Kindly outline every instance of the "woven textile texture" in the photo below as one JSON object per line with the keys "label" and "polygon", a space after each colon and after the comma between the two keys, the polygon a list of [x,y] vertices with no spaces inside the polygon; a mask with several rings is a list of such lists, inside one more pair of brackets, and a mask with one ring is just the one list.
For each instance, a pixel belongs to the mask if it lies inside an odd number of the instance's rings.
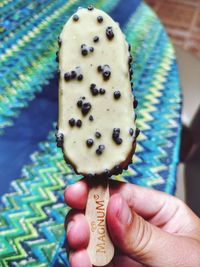
{"label": "woven textile texture", "polygon": [[[128,41],[132,47],[134,78],[133,76],[134,92],[139,102],[137,125],[141,131],[138,141],[136,153],[133,158],[133,163],[120,175],[111,178],[153,188],[173,194],[175,190],[176,180],[176,167],[179,160],[181,99],[181,93],[174,50],[163,27],[155,15],[147,5],[140,1],[104,0],[89,1],[71,0],[39,0],[35,1],[25,0],[1,0],[0,5],[0,121],[0,179],[2,187],[0,202],[0,266],[6,267],[23,266],[29,267],[60,266],[69,266],[65,250],[66,245],[64,227],[64,218],[69,208],[64,204],[63,193],[65,186],[80,179],[64,161],[61,151],[56,146],[54,137],[57,108],[57,95],[55,54],[57,49],[57,37],[69,16],[81,5],[86,6],[90,4],[107,12],[120,23]],[[23,127],[27,122],[31,123],[27,130]],[[21,141],[23,145],[23,150],[19,150]],[[17,143],[18,136],[23,139]],[[31,144],[26,142],[31,137]],[[11,162],[11,153],[13,158]]]}

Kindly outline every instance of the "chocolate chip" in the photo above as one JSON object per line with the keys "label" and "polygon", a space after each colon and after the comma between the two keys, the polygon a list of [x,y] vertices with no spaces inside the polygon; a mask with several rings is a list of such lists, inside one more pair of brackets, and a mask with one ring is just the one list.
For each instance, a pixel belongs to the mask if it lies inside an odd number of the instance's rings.
{"label": "chocolate chip", "polygon": [[140,129],[138,128],[136,128],[135,138],[137,138],[140,133]]}
{"label": "chocolate chip", "polygon": [[99,139],[101,137],[101,133],[97,131],[95,133],[95,137]]}
{"label": "chocolate chip", "polygon": [[56,137],[57,147],[62,147],[63,145],[64,135],[61,133],[56,133]]}
{"label": "chocolate chip", "polygon": [[91,147],[93,144],[94,143],[93,138],[92,140],[91,138],[87,140],[86,143],[88,147]]}
{"label": "chocolate chip", "polygon": [[121,137],[120,139],[120,129],[118,128],[114,128],[113,130],[112,137],[113,140],[116,144],[120,145],[122,142],[123,141]]}
{"label": "chocolate chip", "polygon": [[90,85],[90,90],[93,96],[95,96],[99,93],[98,89],[97,89],[95,84],[94,83]]}
{"label": "chocolate chip", "polygon": [[80,128],[82,126],[82,122],[79,118],[76,122],[76,126]]}
{"label": "chocolate chip", "polygon": [[101,88],[100,87],[99,92],[101,95],[105,94],[105,89]]}
{"label": "chocolate chip", "polygon": [[113,94],[115,99],[119,99],[121,96],[121,95],[120,91],[115,91],[114,94]]}
{"label": "chocolate chip", "polygon": [[93,121],[94,119],[92,115],[90,115],[89,118],[90,121]]}
{"label": "chocolate chip", "polygon": [[98,91],[99,92],[97,88],[93,88],[95,89],[91,89],[91,92],[93,96],[94,96],[98,95]]}
{"label": "chocolate chip", "polygon": [[92,89],[96,88],[96,84],[92,83],[90,86],[90,89]]}
{"label": "chocolate chip", "polygon": [[116,144],[120,145],[122,142],[123,141],[122,138],[118,137],[118,139],[117,137],[115,141],[116,143]]}
{"label": "chocolate chip", "polygon": [[97,36],[96,35],[93,39],[93,42],[98,42],[99,41],[99,37]]}
{"label": "chocolate chip", "polygon": [[85,102],[84,104],[83,102],[82,109],[82,114],[85,115],[89,112],[91,108],[91,104],[87,102]]}
{"label": "chocolate chip", "polygon": [[91,11],[95,8],[91,5],[89,5],[87,9],[90,11]]}
{"label": "chocolate chip", "polygon": [[129,57],[129,63],[130,65],[133,59],[131,55]]}
{"label": "chocolate chip", "polygon": [[75,119],[73,118],[72,117],[69,121],[70,126],[73,127],[75,124]]}
{"label": "chocolate chip", "polygon": [[98,149],[97,148],[96,153],[97,155],[101,155],[102,153],[102,151]]}
{"label": "chocolate chip", "polygon": [[98,72],[104,72],[102,73],[104,80],[108,80],[110,77],[111,73],[110,66],[106,64],[104,65],[99,65],[97,68]]}
{"label": "chocolate chip", "polygon": [[119,139],[120,133],[120,129],[118,128],[114,128],[113,130],[112,137],[115,142],[118,137]]}
{"label": "chocolate chip", "polygon": [[74,79],[75,79],[77,75],[76,71],[72,70],[71,73],[71,78]]}
{"label": "chocolate chip", "polygon": [[120,134],[117,132],[113,132],[112,136],[114,141],[118,138]]}
{"label": "chocolate chip", "polygon": [[98,22],[101,23],[103,22],[103,17],[102,16],[98,16],[97,19]]}
{"label": "chocolate chip", "polygon": [[132,137],[134,132],[133,128],[131,128],[129,129],[129,133]]}
{"label": "chocolate chip", "polygon": [[77,78],[79,82],[80,81],[83,79],[83,75],[81,74],[79,74]]}
{"label": "chocolate chip", "polygon": [[103,74],[104,80],[108,80],[110,77],[111,72],[110,71],[107,71],[103,72]]}
{"label": "chocolate chip", "polygon": [[128,44],[128,49],[130,53],[131,50],[131,46],[132,45]]}
{"label": "chocolate chip", "polygon": [[74,22],[75,21],[78,21],[79,20],[79,16],[76,14],[74,14],[72,18]]}
{"label": "chocolate chip", "polygon": [[122,167],[121,169],[120,165],[116,165],[114,168],[114,174],[117,174],[122,173]]}
{"label": "chocolate chip", "polygon": [[120,128],[114,128],[113,131],[116,132],[120,133]]}
{"label": "chocolate chip", "polygon": [[56,62],[59,62],[59,52],[57,50],[56,55]]}
{"label": "chocolate chip", "polygon": [[88,52],[87,49],[82,49],[82,55],[85,56],[89,53]]}
{"label": "chocolate chip", "polygon": [[99,145],[99,149],[103,151],[105,148],[105,146],[103,145]]}
{"label": "chocolate chip", "polygon": [[97,151],[96,149],[96,154],[99,155],[101,155],[105,148],[105,146],[103,145],[99,145]]}
{"label": "chocolate chip", "polygon": [[59,48],[61,46],[62,42],[60,38],[60,36],[58,36],[58,42]]}
{"label": "chocolate chip", "polygon": [[83,44],[81,46],[81,52],[83,56],[89,55],[88,54],[89,52],[93,52],[94,50],[94,48],[92,47],[87,46],[89,45]]}
{"label": "chocolate chip", "polygon": [[82,100],[78,100],[77,105],[80,109],[81,108],[83,103],[83,101]]}
{"label": "chocolate chip", "polygon": [[135,109],[136,109],[138,105],[138,101],[135,97],[133,103],[134,110]]}
{"label": "chocolate chip", "polygon": [[71,78],[71,74],[68,72],[67,71],[64,75],[64,77],[65,81],[69,81]]}
{"label": "chocolate chip", "polygon": [[106,35],[109,40],[113,39],[114,35],[112,27],[110,26],[111,27],[107,27],[106,31]]}
{"label": "chocolate chip", "polygon": [[100,64],[97,68],[98,72],[101,72],[102,70],[102,66]]}

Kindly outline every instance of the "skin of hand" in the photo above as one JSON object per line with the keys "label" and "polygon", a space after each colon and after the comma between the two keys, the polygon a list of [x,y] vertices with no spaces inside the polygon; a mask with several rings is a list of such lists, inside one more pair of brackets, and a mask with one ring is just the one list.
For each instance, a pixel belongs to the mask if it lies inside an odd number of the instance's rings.
{"label": "skin of hand", "polygon": [[[141,266],[164,267],[196,267],[200,266],[200,220],[185,203],[174,197],[161,192],[141,187],[131,184],[114,181],[110,181],[110,199],[108,205],[106,218],[108,231],[116,249],[115,255],[112,261],[106,267],[137,267]],[[89,240],[89,226],[84,215],[88,193],[88,185],[86,180],[81,180],[75,184],[67,187],[64,193],[65,201],[72,209],[66,218],[66,227],[68,244],[71,250],[69,260],[72,267],[92,267],[89,257],[86,250]]]}

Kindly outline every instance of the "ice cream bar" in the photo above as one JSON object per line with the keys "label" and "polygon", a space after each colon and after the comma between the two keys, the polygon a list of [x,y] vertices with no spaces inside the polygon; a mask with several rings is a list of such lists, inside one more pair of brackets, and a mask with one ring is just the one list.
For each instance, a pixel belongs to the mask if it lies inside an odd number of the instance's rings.
{"label": "ice cream bar", "polygon": [[108,234],[106,227],[106,209],[109,198],[109,194],[107,178],[114,174],[120,174],[123,169],[128,167],[135,149],[136,141],[139,131],[135,125],[135,115],[134,110],[137,106],[137,101],[132,94],[131,81],[132,77],[130,47],[126,41],[124,36],[116,22],[104,12],[89,6],[87,9],[83,8],[79,8],[76,13],[72,16],[65,25],[58,39],[59,49],[57,56],[57,60],[59,63],[59,110],[58,129],[56,134],[57,146],[62,147],[63,153],[66,161],[72,165],[77,174],[81,174],[90,179],[90,190],[87,203],[86,214],[90,227],[90,241],[88,247],[88,251],[92,264],[96,266],[103,266],[110,262],[114,253],[114,248]]}
{"label": "ice cream bar", "polygon": [[114,174],[118,174],[130,164],[135,147],[135,141],[138,134],[138,130],[135,125],[135,119],[134,108],[137,104],[137,100],[133,98],[130,81],[132,76],[131,65],[132,58],[130,54],[130,48],[124,36],[119,27],[118,23],[115,22],[104,12],[89,6],[88,9],[83,8],[79,8],[75,14],[71,17],[65,25],[59,37],[59,50],[57,54],[57,58],[59,63],[59,113],[57,139],[57,145],[62,147],[66,161],[72,165],[77,173],[90,177],[103,175],[108,177]]}

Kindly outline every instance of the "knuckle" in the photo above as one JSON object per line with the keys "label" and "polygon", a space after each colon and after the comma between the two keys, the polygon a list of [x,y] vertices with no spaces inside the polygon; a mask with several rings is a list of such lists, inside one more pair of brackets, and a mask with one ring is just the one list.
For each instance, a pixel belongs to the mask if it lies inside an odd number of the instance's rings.
{"label": "knuckle", "polygon": [[136,256],[138,258],[144,258],[145,255],[148,254],[148,248],[151,241],[152,233],[152,229],[151,225],[142,218],[143,217],[138,216],[138,226],[136,235],[132,241],[132,245],[134,256]]}

